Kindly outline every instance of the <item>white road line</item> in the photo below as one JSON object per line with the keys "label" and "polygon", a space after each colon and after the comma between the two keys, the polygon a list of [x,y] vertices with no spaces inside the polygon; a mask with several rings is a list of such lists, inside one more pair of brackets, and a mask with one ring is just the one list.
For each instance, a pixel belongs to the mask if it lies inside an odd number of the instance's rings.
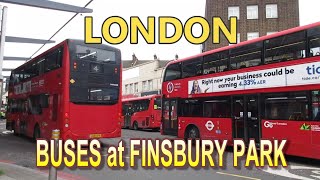
{"label": "white road line", "polygon": [[311,176],[316,178],[319,179],[320,179],[320,176],[316,176],[312,175]]}
{"label": "white road line", "polygon": [[3,131],[2,134],[12,134],[14,132],[10,131],[6,130],[8,131]]}
{"label": "white road line", "polygon": [[231,176],[245,179],[257,180],[261,180],[257,178],[253,178],[251,177],[245,176],[234,174],[219,172],[216,173],[219,174]]}
{"label": "white road line", "polygon": [[258,168],[261,170],[268,173],[276,175],[285,177],[298,179],[303,180],[314,180],[303,176],[296,175],[289,172],[288,169],[286,169],[282,167],[276,169],[268,167],[264,168]]}
{"label": "white road line", "polygon": [[313,170],[320,170],[320,168],[315,167],[301,166],[296,166],[292,165],[291,167],[290,165],[290,169],[295,169],[293,170],[300,169]]}
{"label": "white road line", "polygon": [[320,179],[320,175],[319,177],[320,173],[320,171],[318,170],[313,171],[311,172],[317,175],[310,175],[315,178]]}

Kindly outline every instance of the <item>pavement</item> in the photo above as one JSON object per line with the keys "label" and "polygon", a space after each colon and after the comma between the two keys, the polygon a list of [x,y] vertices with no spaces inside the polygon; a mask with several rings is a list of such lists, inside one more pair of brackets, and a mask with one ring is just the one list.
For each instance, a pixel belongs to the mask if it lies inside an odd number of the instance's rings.
{"label": "pavement", "polygon": [[[4,172],[4,175],[0,175],[0,180],[41,180],[48,179],[48,173],[40,171],[41,170],[36,170],[28,168],[5,162],[0,162],[0,170]],[[65,180],[65,178],[60,178],[60,177],[57,179],[61,180]]]}
{"label": "pavement", "polygon": [[[0,180],[48,180],[49,176],[49,169],[33,169],[14,164],[10,162],[0,162],[0,170],[5,173],[1,175],[0,176]],[[57,172],[57,180],[89,180],[79,176],[63,172],[58,169]]]}
{"label": "pavement", "polygon": [[[32,169],[21,166],[14,164],[13,163],[8,161],[6,162],[0,161],[0,170],[5,173],[1,175],[0,176],[0,180],[41,180],[48,179],[49,173],[49,171],[47,170],[42,170]],[[66,180],[69,178],[64,178],[58,177],[58,180]],[[0,122],[2,125],[5,121],[1,119]]]}

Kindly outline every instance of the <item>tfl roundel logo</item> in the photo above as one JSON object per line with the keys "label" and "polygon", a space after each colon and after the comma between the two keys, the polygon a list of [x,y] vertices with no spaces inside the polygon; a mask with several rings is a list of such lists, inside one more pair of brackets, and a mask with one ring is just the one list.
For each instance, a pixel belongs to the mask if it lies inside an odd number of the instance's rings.
{"label": "tfl roundel logo", "polygon": [[172,93],[174,89],[174,86],[172,82],[169,82],[167,85],[167,91],[168,93]]}

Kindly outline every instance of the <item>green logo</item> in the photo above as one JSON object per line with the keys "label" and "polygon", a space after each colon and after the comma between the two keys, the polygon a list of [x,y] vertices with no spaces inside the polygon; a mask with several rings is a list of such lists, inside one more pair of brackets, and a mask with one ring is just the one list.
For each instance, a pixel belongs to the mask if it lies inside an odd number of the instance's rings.
{"label": "green logo", "polygon": [[306,123],[304,123],[300,128],[300,130],[306,130],[306,131],[310,130],[310,125],[306,125]]}

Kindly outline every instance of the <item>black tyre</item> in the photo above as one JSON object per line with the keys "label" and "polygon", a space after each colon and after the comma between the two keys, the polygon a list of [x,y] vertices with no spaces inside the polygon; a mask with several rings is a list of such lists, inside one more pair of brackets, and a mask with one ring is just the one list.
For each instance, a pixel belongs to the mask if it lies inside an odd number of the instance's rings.
{"label": "black tyre", "polygon": [[190,139],[194,140],[200,138],[200,134],[198,128],[194,126],[191,127],[187,129],[189,130],[187,130],[185,135],[186,139]]}
{"label": "black tyre", "polygon": [[13,132],[14,130],[13,134],[16,136],[19,136],[18,132],[17,132],[15,124],[13,122],[12,127]]}
{"label": "black tyre", "polygon": [[38,125],[36,125],[34,129],[33,138],[34,142],[35,141],[39,138],[41,138],[41,133],[40,129]]}
{"label": "black tyre", "polygon": [[138,125],[139,124],[135,121],[133,125],[133,129],[136,130],[140,129],[139,128]]}

